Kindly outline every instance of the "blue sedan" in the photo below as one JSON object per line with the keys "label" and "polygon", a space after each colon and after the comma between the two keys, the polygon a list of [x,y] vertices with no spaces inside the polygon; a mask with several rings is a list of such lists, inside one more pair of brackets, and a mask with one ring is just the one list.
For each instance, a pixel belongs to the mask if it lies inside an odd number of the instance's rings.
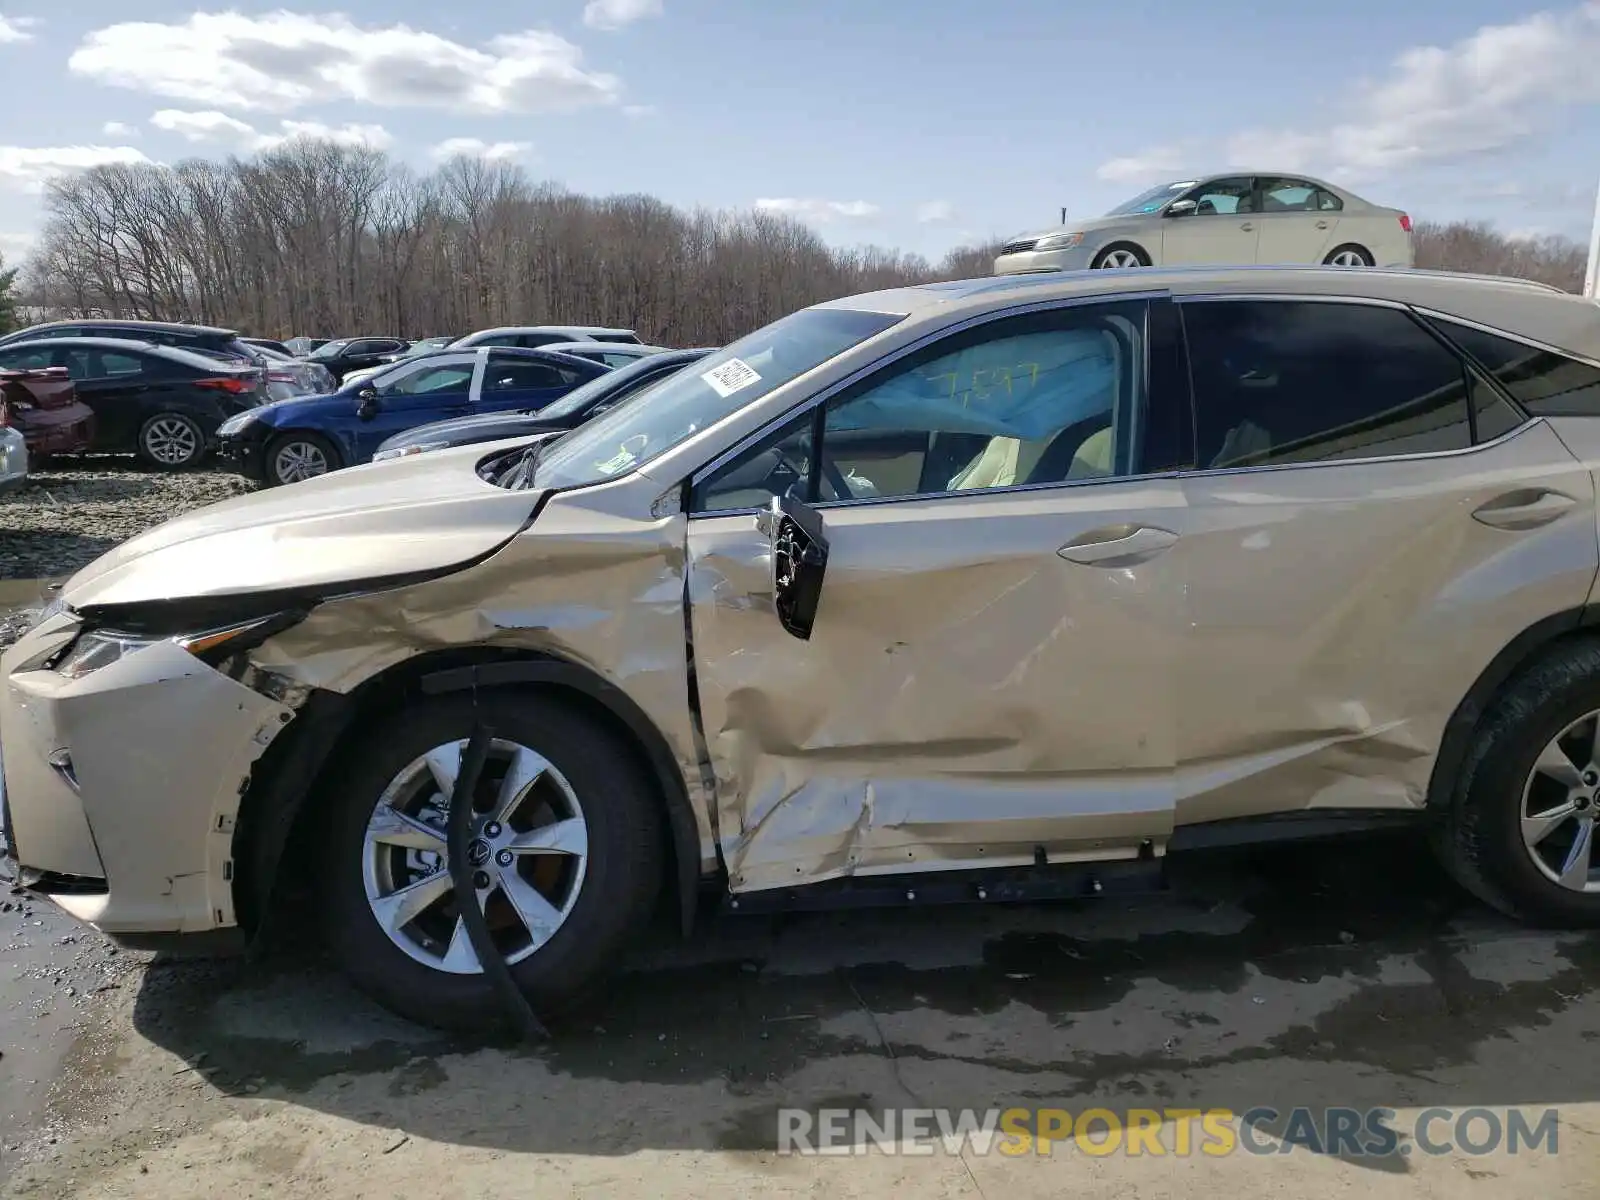
{"label": "blue sedan", "polygon": [[466,415],[541,408],[611,369],[604,364],[554,351],[486,346],[457,352],[436,353],[414,361],[402,360],[379,374],[351,383],[328,395],[298,397],[264,405],[224,422],[217,432],[218,453],[225,464],[270,486],[295,482],[370,460],[377,447],[391,436],[420,425]]}

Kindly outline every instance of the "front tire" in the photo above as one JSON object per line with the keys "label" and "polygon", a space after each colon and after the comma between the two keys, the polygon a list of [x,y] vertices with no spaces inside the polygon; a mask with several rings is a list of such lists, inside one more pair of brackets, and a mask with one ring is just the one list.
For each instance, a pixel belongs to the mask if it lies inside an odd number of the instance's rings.
{"label": "front tire", "polygon": [[448,1030],[481,1030],[500,1009],[457,913],[443,846],[448,794],[467,738],[480,717],[494,730],[494,745],[475,801],[473,862],[479,874],[479,903],[519,986],[542,1015],[558,1013],[577,1000],[615,964],[626,945],[644,926],[659,893],[664,837],[658,796],[625,744],[604,727],[543,695],[503,691],[446,698],[405,710],[361,741],[349,755],[350,769],[329,794],[335,797],[322,875],[330,948],[355,984],[382,1005],[417,1022]]}
{"label": "front tire", "polygon": [[1487,903],[1516,918],[1557,927],[1586,927],[1600,924],[1600,855],[1593,852],[1597,819],[1600,815],[1600,641],[1584,640],[1558,645],[1504,691],[1479,727],[1446,821],[1439,831],[1438,843],[1444,863],[1459,882]]}
{"label": "front tire", "polygon": [[197,423],[187,415],[169,412],[156,414],[145,421],[138,432],[136,443],[136,452],[141,461],[154,468],[165,471],[180,471],[196,466],[205,456],[207,448],[205,435]]}
{"label": "front tire", "polygon": [[1152,266],[1151,259],[1142,248],[1132,243],[1115,243],[1099,251],[1091,265],[1092,269],[1129,269]]}
{"label": "front tire", "polygon": [[316,433],[291,431],[277,436],[267,446],[263,461],[263,474],[267,486],[279,486],[318,477],[338,468],[341,462],[338,452],[330,440]]}

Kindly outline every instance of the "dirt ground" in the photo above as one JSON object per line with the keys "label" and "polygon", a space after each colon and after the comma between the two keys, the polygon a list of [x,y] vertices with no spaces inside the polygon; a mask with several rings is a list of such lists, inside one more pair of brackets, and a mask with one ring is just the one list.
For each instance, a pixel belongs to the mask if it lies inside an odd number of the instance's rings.
{"label": "dirt ground", "polygon": [[[559,1028],[550,1044],[506,1049],[449,1040],[386,1016],[346,989],[327,965],[286,948],[262,963],[142,961],[55,939],[56,924],[35,926],[67,961],[91,960],[87,993],[43,1005],[71,1012],[41,1105],[7,1141],[0,1194],[17,1197],[321,1197],[804,1196],[1027,1197],[1308,1196],[1594,1197],[1600,1156],[1599,1004],[1600,937],[1525,931],[1474,906],[1441,880],[1419,846],[1402,837],[1320,852],[1275,850],[1198,865],[1174,895],[1073,905],[716,918],[686,944],[662,933],[583,1018]],[[779,1107],[944,1106],[983,1108],[1025,1105],[1110,1108],[1388,1106],[1406,1117],[1430,1106],[1559,1108],[1557,1151],[1423,1154],[1415,1144],[1381,1158],[1317,1153],[1300,1146],[1275,1154],[1093,1156],[1065,1143],[1048,1156],[987,1153],[798,1158],[775,1153]]]}

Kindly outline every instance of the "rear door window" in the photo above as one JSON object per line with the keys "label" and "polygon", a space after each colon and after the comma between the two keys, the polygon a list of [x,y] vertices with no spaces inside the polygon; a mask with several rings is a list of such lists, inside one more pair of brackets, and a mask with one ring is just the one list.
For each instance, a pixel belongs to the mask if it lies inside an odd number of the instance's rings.
{"label": "rear door window", "polygon": [[536,361],[524,361],[508,358],[496,358],[492,356],[487,368],[483,388],[484,392],[510,391],[560,388],[568,385],[567,373],[550,364]]}
{"label": "rear door window", "polygon": [[1218,469],[1385,457],[1470,448],[1476,423],[1497,437],[1516,416],[1490,388],[1480,386],[1465,362],[1401,309],[1357,304],[1293,301],[1210,301],[1182,303],[1192,374],[1199,467]]}
{"label": "rear door window", "polygon": [[1267,178],[1262,181],[1262,209],[1264,213],[1288,211],[1305,211],[1317,209],[1318,190],[1308,182],[1292,178]]}
{"label": "rear door window", "polygon": [[125,378],[145,374],[145,360],[140,357],[114,352],[100,352],[99,357],[99,374],[112,378]]}

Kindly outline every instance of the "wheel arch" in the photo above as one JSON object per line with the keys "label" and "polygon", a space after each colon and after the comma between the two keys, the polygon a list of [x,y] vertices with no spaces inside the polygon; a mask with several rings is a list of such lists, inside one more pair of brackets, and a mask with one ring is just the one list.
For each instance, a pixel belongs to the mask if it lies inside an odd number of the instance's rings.
{"label": "wheel arch", "polygon": [[347,695],[316,690],[265,752],[244,789],[233,839],[235,906],[239,923],[254,940],[270,918],[292,899],[286,891],[296,885],[290,850],[315,834],[324,790],[333,777],[326,768],[337,761],[339,753],[394,710],[422,698],[475,689],[532,688],[561,691],[625,740],[657,789],[665,814],[680,925],[686,935],[694,923],[701,881],[699,829],[684,780],[666,737],[627,694],[587,667],[548,653],[479,647],[422,654],[379,673]]}
{"label": "wheel arch", "polygon": [[1558,644],[1576,638],[1600,634],[1600,604],[1590,604],[1547,616],[1525,629],[1502,648],[1486,666],[1455,709],[1445,727],[1429,781],[1425,805],[1431,810],[1445,811],[1454,803],[1461,773],[1479,727],[1504,689]]}

